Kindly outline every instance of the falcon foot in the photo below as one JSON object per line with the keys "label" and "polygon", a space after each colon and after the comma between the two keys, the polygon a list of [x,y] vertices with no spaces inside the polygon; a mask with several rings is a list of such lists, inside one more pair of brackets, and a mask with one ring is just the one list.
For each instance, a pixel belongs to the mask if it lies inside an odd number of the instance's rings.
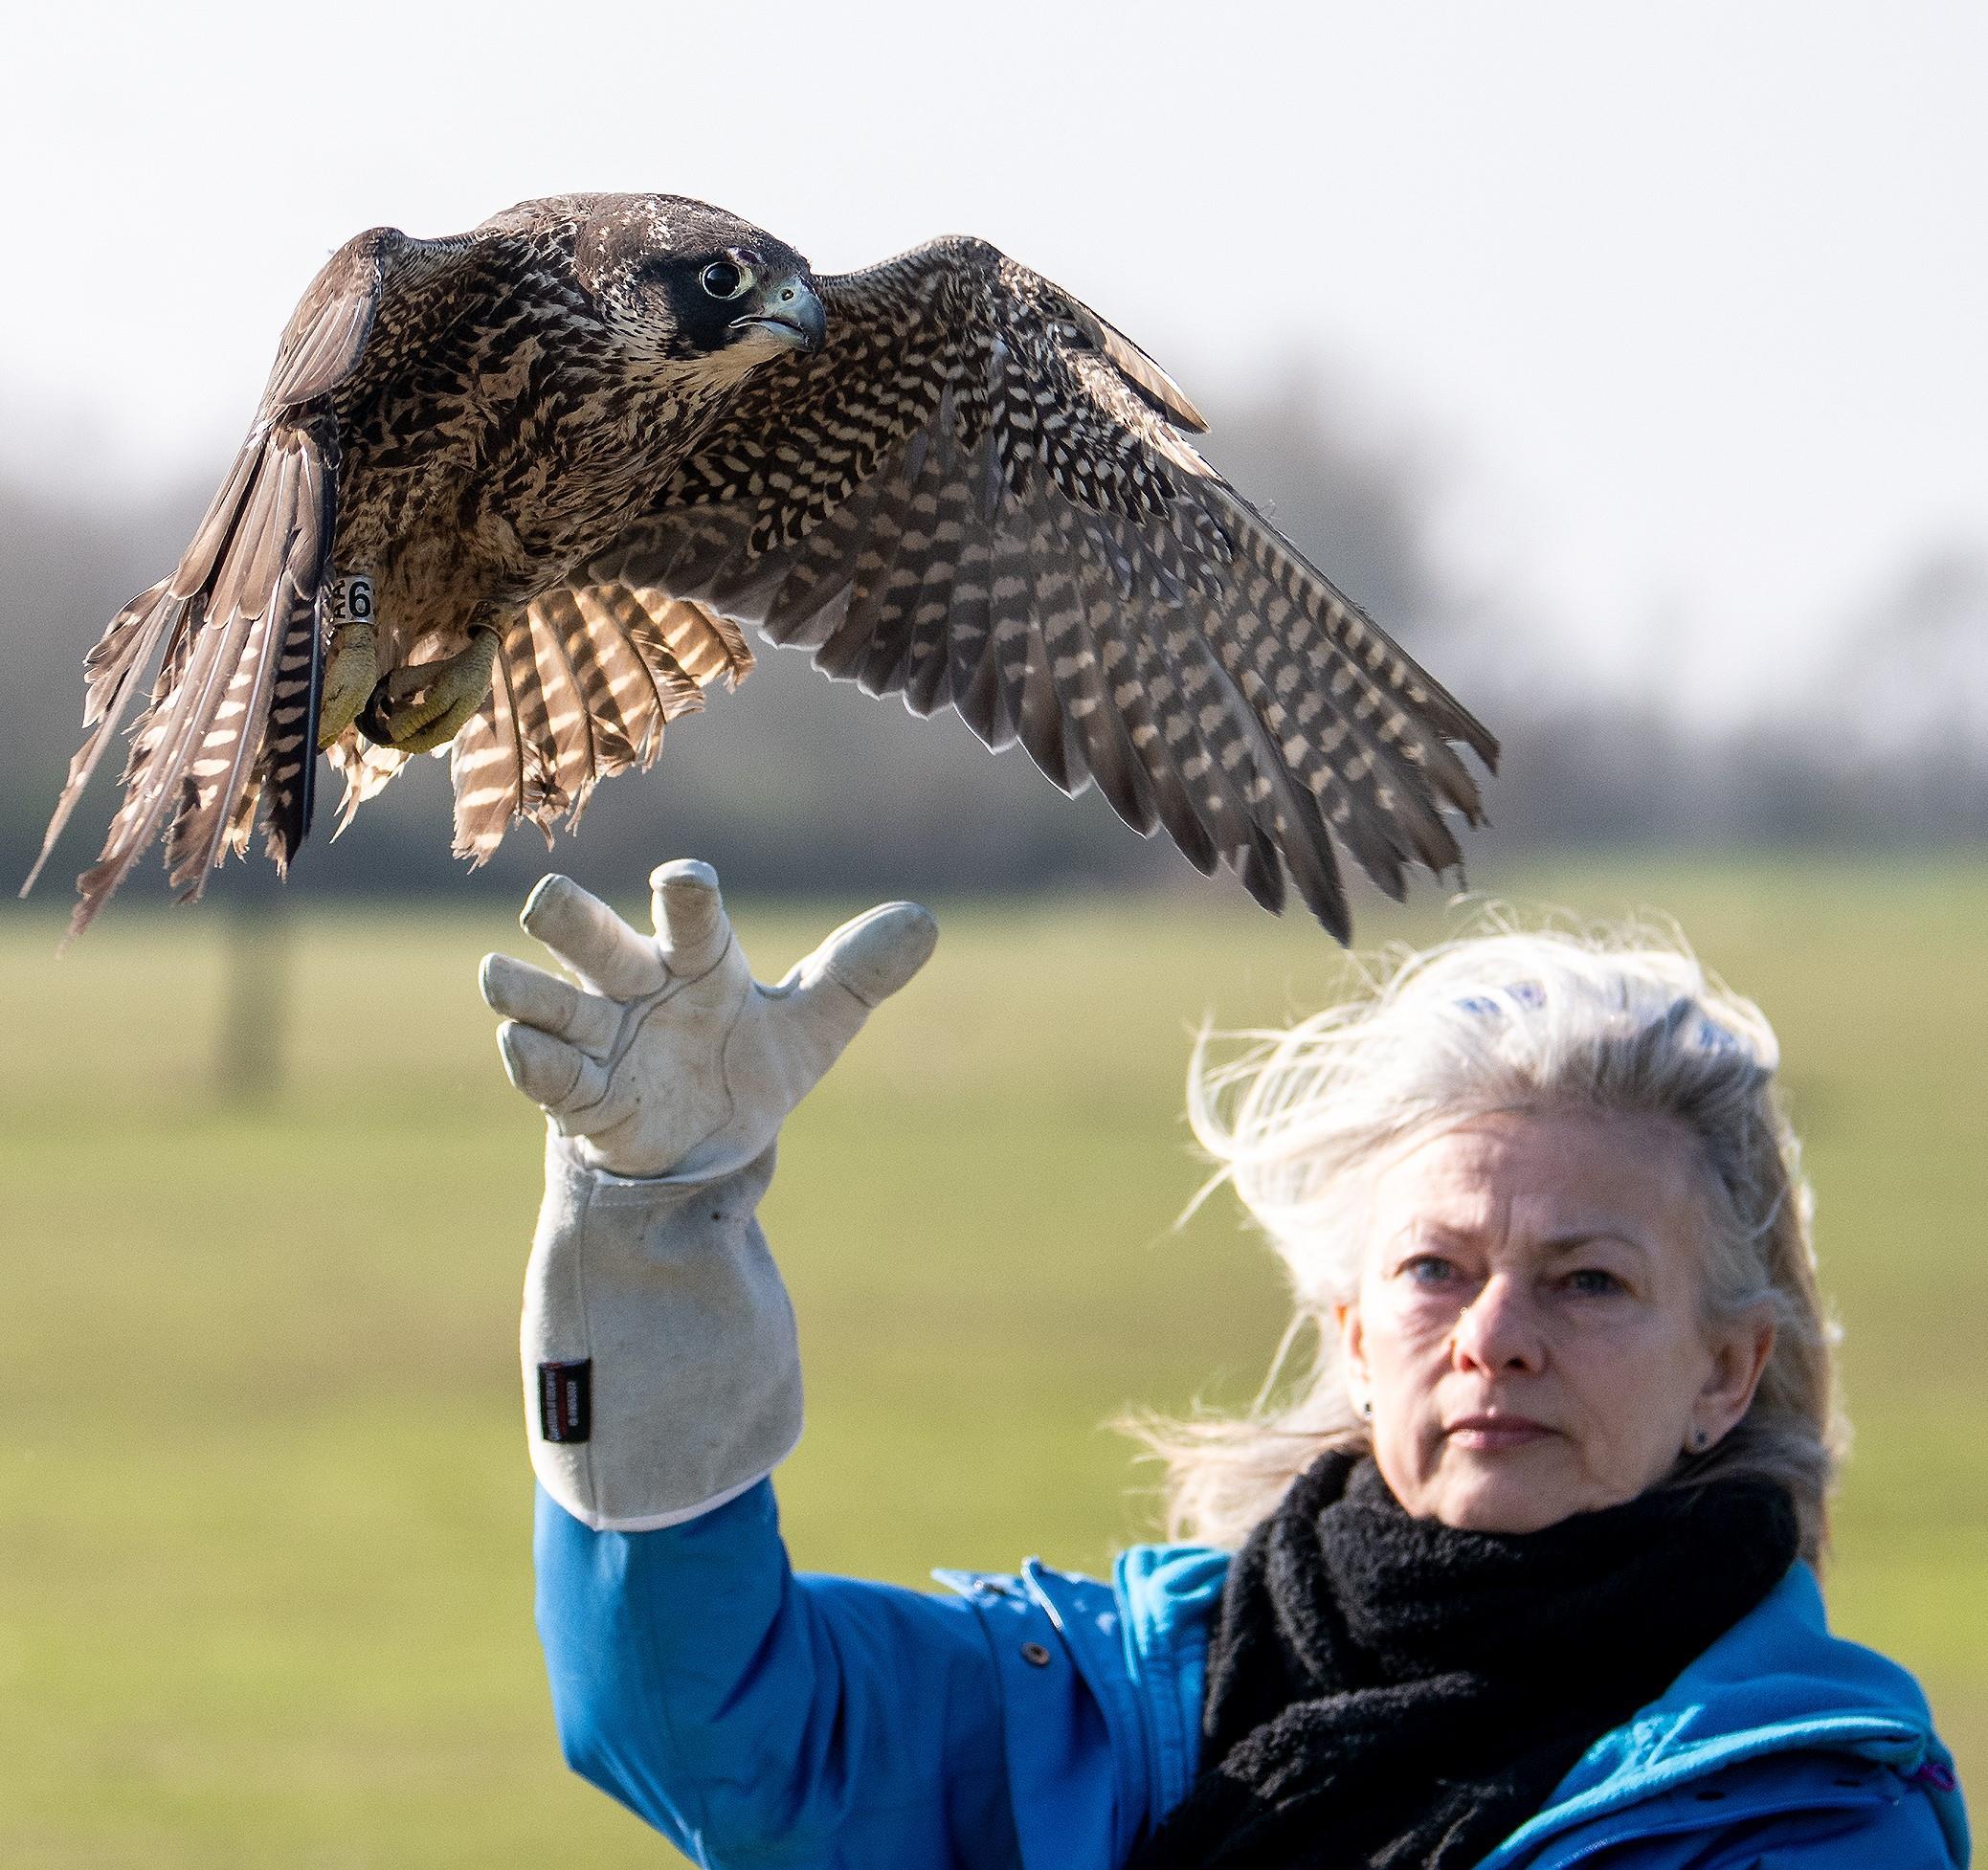
{"label": "falcon foot", "polygon": [[499,644],[498,633],[481,625],[474,630],[469,647],[441,662],[405,665],[378,681],[356,720],[361,730],[369,740],[406,753],[426,752],[448,743],[478,710],[488,693]]}
{"label": "falcon foot", "polygon": [[375,633],[371,624],[346,623],[339,630],[333,654],[325,670],[319,712],[317,750],[325,751],[355,719],[372,692],[377,679]]}

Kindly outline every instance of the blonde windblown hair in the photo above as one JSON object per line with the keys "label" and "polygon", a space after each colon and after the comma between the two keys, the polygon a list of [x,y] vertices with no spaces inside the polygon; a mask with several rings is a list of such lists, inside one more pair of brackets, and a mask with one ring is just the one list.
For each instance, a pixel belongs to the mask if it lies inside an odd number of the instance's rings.
{"label": "blonde windblown hair", "polygon": [[[1281,1258],[1293,1292],[1295,1314],[1259,1398],[1242,1415],[1137,1420],[1132,1429],[1164,1462],[1168,1536],[1238,1546],[1323,1449],[1364,1447],[1365,1432],[1348,1397],[1332,1307],[1356,1288],[1363,1247],[1364,1176],[1408,1137],[1487,1114],[1567,1106],[1674,1118],[1697,1137],[1706,1182],[1705,1302],[1713,1317],[1768,1305],[1777,1328],[1771,1358],[1748,1415],[1706,1456],[1682,1461],[1665,1486],[1744,1472],[1772,1476],[1789,1490],[1801,1523],[1803,1555],[1817,1561],[1826,1541],[1826,1500],[1844,1436],[1835,1401],[1831,1330],[1820,1300],[1798,1144],[1775,1095],[1778,1044],[1760,1009],[1710,979],[1682,942],[1641,927],[1527,931],[1500,924],[1423,952],[1389,957],[1356,996],[1279,1032],[1238,1035],[1247,1049],[1218,1064],[1204,1032],[1189,1072],[1188,1113],[1195,1137],[1218,1167],[1202,1195],[1227,1181]],[[1296,1346],[1309,1334],[1311,1364],[1296,1384],[1279,1382]]]}

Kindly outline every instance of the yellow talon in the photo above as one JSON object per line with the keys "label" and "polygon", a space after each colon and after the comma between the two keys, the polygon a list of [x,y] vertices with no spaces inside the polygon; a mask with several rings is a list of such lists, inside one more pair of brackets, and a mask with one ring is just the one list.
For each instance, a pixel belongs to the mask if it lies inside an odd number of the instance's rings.
{"label": "yellow talon", "polygon": [[466,649],[439,662],[403,666],[377,682],[357,718],[361,731],[376,743],[407,753],[425,752],[446,744],[476,714],[488,693],[500,638],[488,626],[478,626]]}
{"label": "yellow talon", "polygon": [[320,751],[327,750],[365,706],[376,684],[377,669],[374,626],[348,622],[338,628],[332,656],[324,673],[319,711],[317,746]]}

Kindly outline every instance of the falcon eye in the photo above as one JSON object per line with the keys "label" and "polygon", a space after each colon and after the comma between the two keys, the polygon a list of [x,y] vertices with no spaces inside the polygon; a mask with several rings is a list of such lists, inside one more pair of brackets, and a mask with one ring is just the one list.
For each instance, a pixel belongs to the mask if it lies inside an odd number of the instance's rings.
{"label": "falcon eye", "polygon": [[707,266],[701,276],[700,283],[708,296],[721,301],[735,299],[749,284],[749,276],[737,265],[729,261],[718,261]]}

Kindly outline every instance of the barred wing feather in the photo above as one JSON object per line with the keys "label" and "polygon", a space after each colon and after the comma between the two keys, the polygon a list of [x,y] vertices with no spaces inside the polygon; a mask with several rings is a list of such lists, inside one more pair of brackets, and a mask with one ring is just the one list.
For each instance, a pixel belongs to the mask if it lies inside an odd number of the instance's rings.
{"label": "barred wing feather", "polygon": [[388,274],[403,250],[420,246],[392,230],[373,230],[342,247],[309,287],[286,330],[250,435],[173,573],[124,607],[86,659],[85,738],[74,759],[24,894],[31,888],[157,654],[158,673],[132,728],[122,799],[98,861],[79,878],[70,934],[80,933],[163,830],[170,880],[191,901],[226,849],[245,847],[259,805],[271,857],[285,866],[308,830],[313,806],[314,737],[324,659],[320,612],[337,513],[338,437],[326,396],[359,364]]}
{"label": "barred wing feather", "polygon": [[615,547],[614,573],[810,649],[820,668],[927,714],[950,704],[990,747],[1016,740],[1066,792],[1095,782],[1128,825],[1166,834],[1204,873],[1226,863],[1266,907],[1282,907],[1288,880],[1324,925],[1344,939],[1350,925],[1332,835],[1390,895],[1400,896],[1408,863],[1444,870],[1461,861],[1443,809],[1481,822],[1480,792],[1451,742],[1496,765],[1497,741],[1201,459],[1189,438],[1203,422],[1158,366],[1080,302],[982,242],[952,238],[822,285],[830,334],[821,353],[767,364],[745,380],[722,420]]}

